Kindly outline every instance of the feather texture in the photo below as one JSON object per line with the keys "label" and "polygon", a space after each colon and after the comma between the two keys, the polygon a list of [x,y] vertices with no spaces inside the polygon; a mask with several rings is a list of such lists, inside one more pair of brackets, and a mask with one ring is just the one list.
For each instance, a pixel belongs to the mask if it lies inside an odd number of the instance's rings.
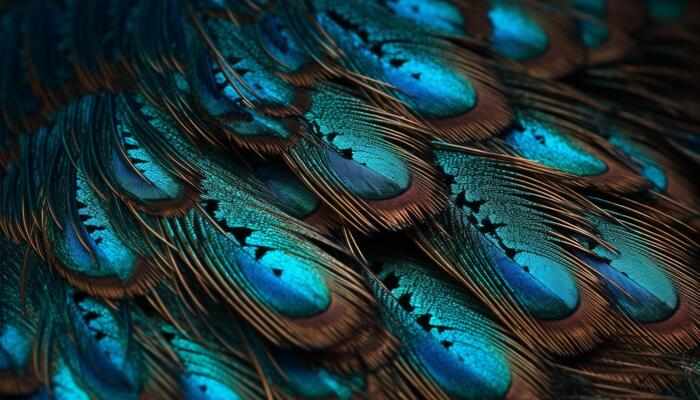
{"label": "feather texture", "polygon": [[259,0],[31,0],[0,3],[0,395],[40,399],[184,398],[189,399],[375,399],[695,398],[699,392],[698,195],[694,174],[700,158],[699,6],[695,0],[308,0],[295,2]]}

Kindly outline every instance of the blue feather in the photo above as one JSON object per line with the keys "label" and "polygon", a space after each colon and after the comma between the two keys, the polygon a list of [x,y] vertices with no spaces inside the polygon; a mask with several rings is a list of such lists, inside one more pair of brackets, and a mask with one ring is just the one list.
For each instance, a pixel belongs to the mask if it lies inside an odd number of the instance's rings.
{"label": "blue feather", "polygon": [[502,398],[508,392],[517,373],[508,352],[518,350],[508,348],[508,342],[495,323],[485,316],[483,310],[456,287],[435,277],[426,266],[402,260],[380,259],[375,262],[375,268],[379,270],[378,277],[381,282],[373,283],[372,287],[379,304],[381,316],[389,328],[403,343],[402,354],[420,370],[424,370],[450,398]]}
{"label": "blue feather", "polygon": [[547,34],[536,19],[521,8],[503,1],[491,1],[492,5],[488,13],[493,28],[492,41],[493,39],[492,49],[496,52],[517,61],[523,61],[535,58],[543,54],[549,47],[549,39]]}
{"label": "blue feather", "polygon": [[619,225],[608,222],[598,217],[589,217],[594,223],[602,239],[614,246],[614,252],[599,246],[593,247],[593,251],[598,258],[586,257],[586,261],[604,276],[606,287],[620,309],[636,321],[643,323],[663,321],[671,316],[677,308],[679,303],[679,298],[673,283],[659,259],[638,240],[632,232]]}
{"label": "blue feather", "polygon": [[579,141],[564,133],[553,124],[549,124],[544,120],[525,114],[519,114],[518,125],[502,137],[520,155],[531,160],[537,161],[551,168],[579,176],[593,176],[602,174],[607,171],[607,165],[584,145]]}

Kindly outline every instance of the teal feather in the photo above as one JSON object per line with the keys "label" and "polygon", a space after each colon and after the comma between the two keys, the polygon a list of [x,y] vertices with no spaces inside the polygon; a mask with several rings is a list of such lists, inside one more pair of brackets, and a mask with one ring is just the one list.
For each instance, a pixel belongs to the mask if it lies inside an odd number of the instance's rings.
{"label": "teal feather", "polygon": [[202,400],[209,399],[241,399],[260,396],[255,386],[251,387],[248,381],[256,379],[251,368],[246,361],[224,353],[221,348],[216,347],[212,348],[201,344],[183,335],[170,325],[161,324],[160,331],[183,366],[183,372],[179,378],[182,392],[185,398]]}
{"label": "teal feather", "polygon": [[574,0],[572,4],[575,9],[584,13],[596,19],[594,20],[581,19],[578,24],[580,31],[581,38],[585,46],[589,48],[594,48],[603,45],[608,39],[610,35],[610,31],[604,24],[600,22],[605,20],[607,16],[607,8],[605,0]]}
{"label": "teal feather", "polygon": [[549,45],[549,37],[537,20],[523,9],[514,5],[508,5],[508,2],[492,2],[492,6],[488,13],[489,18],[493,26],[493,32],[492,37],[493,43],[491,48],[496,52],[517,61],[522,61],[538,57],[546,51]]}
{"label": "teal feather", "polygon": [[[334,84],[319,85],[318,91],[313,94],[310,108],[305,117],[314,135],[303,141],[287,157],[293,169],[299,170],[305,181],[313,183],[319,197],[328,201],[332,199],[343,199],[332,207],[351,208],[362,215],[351,216],[353,225],[365,228],[371,220],[386,226],[400,226],[412,215],[421,215],[432,212],[434,201],[429,198],[414,208],[408,208],[399,214],[395,212],[397,208],[401,208],[416,191],[425,192],[431,197],[434,184],[426,174],[426,164],[412,154],[424,145],[419,141],[405,134],[389,123],[390,117],[355,94]],[[404,150],[402,143],[410,148]]]}
{"label": "teal feather", "polygon": [[269,229],[272,221],[261,213],[252,213],[239,206],[253,200],[243,192],[230,190],[226,182],[212,176],[207,178],[201,183],[206,193],[203,197],[208,215],[222,227],[228,234],[222,235],[210,224],[202,234],[204,239],[211,244],[211,251],[223,260],[229,260],[235,262],[226,274],[236,276],[240,286],[250,288],[255,295],[274,310],[289,317],[309,317],[321,313],[328,308],[330,300],[330,292],[321,275],[316,271],[315,262],[299,256],[314,251],[314,247],[287,247],[292,237],[285,235],[284,231]]}
{"label": "teal feather", "polygon": [[644,323],[661,321],[670,317],[677,310],[679,299],[671,280],[651,254],[645,254],[644,248],[631,240],[632,233],[620,226],[607,222],[600,218],[592,218],[603,240],[614,246],[616,253],[598,246],[591,249],[598,258],[594,259],[588,259],[588,263],[598,270],[607,280],[607,287],[620,308],[634,320]]}
{"label": "teal feather", "polygon": [[597,199],[595,200],[618,221],[612,221],[596,217],[589,217],[595,228],[608,247],[590,244],[591,255],[582,257],[590,266],[598,271],[610,297],[621,312],[632,320],[640,324],[648,332],[640,339],[653,345],[675,350],[685,348],[698,328],[689,310],[698,301],[694,292],[684,290],[687,285],[694,285],[695,278],[687,266],[692,264],[697,254],[684,248],[682,240],[690,240],[664,221],[655,220],[652,209],[637,204],[638,210],[631,210],[625,201],[615,204]]}
{"label": "teal feather", "polygon": [[[317,1],[313,3],[316,21],[322,30],[345,55],[347,68],[377,80],[388,83],[389,87],[379,85],[378,90],[388,91],[412,110],[432,123],[443,127],[445,138],[457,140],[478,139],[490,136],[507,124],[511,114],[507,102],[502,95],[496,80],[478,60],[466,51],[459,52],[448,42],[437,38],[444,33],[439,29],[434,29],[420,20],[394,12],[371,2],[366,2],[359,6],[340,1]],[[490,118],[479,118],[488,114]],[[357,79],[351,74],[348,78]],[[363,83],[371,86],[372,82]]]}
{"label": "teal feather", "polygon": [[[64,124],[64,134],[70,136],[69,141],[77,145],[71,158],[80,159],[80,168],[88,176],[102,177],[102,179],[93,179],[89,182],[102,194],[112,192],[116,197],[130,201],[136,206],[152,212],[162,211],[166,207],[175,208],[187,200],[189,189],[183,181],[184,172],[173,167],[172,163],[159,163],[141,140],[152,146],[153,139],[136,113],[121,99],[104,94],[96,97],[86,97],[73,104],[63,112],[69,122]],[[88,136],[84,132],[97,132]],[[79,157],[81,153],[91,156]]]}
{"label": "teal feather", "polygon": [[27,318],[23,312],[21,292],[19,290],[21,279],[21,270],[24,263],[24,251],[27,247],[18,247],[5,238],[0,241],[3,256],[1,262],[2,270],[0,274],[3,284],[0,288],[0,390],[15,394],[32,392],[38,383],[34,376],[32,361],[32,351],[37,324],[36,318]]}
{"label": "teal feather", "polygon": [[405,344],[401,354],[415,364],[418,370],[425,371],[450,398],[503,398],[511,388],[519,373],[516,354],[517,349],[490,318],[484,316],[484,310],[473,300],[463,294],[458,288],[435,277],[427,267],[403,260],[382,259],[375,262],[378,281],[372,287],[378,300],[382,317],[389,328]]}
{"label": "teal feather", "polygon": [[255,169],[255,175],[273,195],[280,203],[284,210],[294,217],[300,219],[306,219],[318,211],[321,206],[320,200],[302,184],[296,176],[290,171],[281,165],[276,165],[268,163]]}
{"label": "teal feather", "polygon": [[51,239],[54,243],[54,253],[57,259],[70,275],[75,277],[76,281],[95,279],[116,280],[126,287],[135,281],[140,273],[139,269],[144,267],[140,256],[131,249],[111,224],[104,204],[90,187],[84,176],[78,171],[67,177],[66,184],[71,185],[66,189],[67,203],[64,207],[60,226],[55,225],[50,234]]}
{"label": "teal feather", "polygon": [[646,181],[627,166],[624,159],[614,152],[608,142],[598,137],[598,130],[594,128],[583,128],[555,115],[536,111],[520,111],[514,126],[503,134],[500,139],[505,142],[505,147],[511,152],[526,159],[534,161],[554,170],[582,178],[578,183],[585,186],[595,186],[603,189],[617,191],[634,191],[647,187]]}
{"label": "teal feather", "polygon": [[570,74],[586,61],[585,48],[579,39],[577,29],[571,29],[572,21],[567,13],[561,12],[557,5],[550,6],[529,2],[516,2],[504,0],[486,0],[484,9],[487,19],[486,23],[476,23],[472,33],[486,37],[490,42],[490,48],[493,53],[521,66],[532,76],[550,79]]}
{"label": "teal feather", "polygon": [[650,182],[653,188],[658,191],[663,193],[667,190],[669,178],[664,168],[645,145],[631,138],[620,135],[614,135],[609,138],[610,143],[618,148],[626,155],[639,163],[639,171],[640,175]]}
{"label": "teal feather", "polygon": [[129,123],[125,116],[118,114],[115,128],[120,142],[120,147],[111,149],[111,165],[115,173],[116,181],[129,193],[138,199],[144,201],[151,201],[176,200],[182,197],[184,189],[183,184],[179,182],[166,170],[154,160],[152,154],[140,144],[134,132],[137,128]]}
{"label": "teal feather", "polygon": [[503,139],[520,155],[525,158],[539,162],[551,168],[579,176],[593,176],[605,173],[607,169],[605,162],[598,157],[579,141],[568,136],[554,125],[536,117],[526,114],[519,116],[516,127],[504,135]]}
{"label": "teal feather", "polygon": [[[222,90],[218,89],[212,74],[209,56],[201,55],[201,62],[197,62],[195,68],[199,73],[190,79],[194,80],[190,83],[194,90],[195,97],[203,110],[225,127],[236,134],[246,137],[253,137],[260,136],[286,139],[292,137],[294,133],[290,124],[276,118],[262,115],[242,105],[243,99],[237,94],[236,89],[240,83],[236,83],[232,78],[223,75]],[[289,89],[285,83],[278,82],[289,93]],[[224,94],[224,89],[229,89],[229,97]],[[247,101],[256,100],[254,96]]]}
{"label": "teal feather", "polygon": [[359,375],[343,375],[330,372],[325,369],[306,365],[291,353],[283,350],[276,350],[273,356],[273,362],[280,371],[283,391],[292,396],[299,396],[306,399],[322,399],[332,397],[342,400],[352,399],[355,392],[362,392],[366,386],[365,379]]}
{"label": "teal feather", "polygon": [[[594,322],[605,308],[603,298],[588,287],[593,277],[583,269],[584,265],[569,253],[569,246],[581,247],[566,236],[581,231],[580,225],[588,226],[583,217],[576,215],[580,206],[564,190],[558,190],[547,184],[548,178],[545,173],[534,180],[524,177],[525,171],[514,160],[490,158],[484,154],[454,147],[438,145],[435,151],[436,160],[450,185],[451,207],[438,219],[440,230],[430,229],[421,233],[420,240],[428,254],[479,293],[481,299],[486,303],[508,308],[509,313],[521,315],[523,319],[507,322],[527,331],[541,332],[540,344],[560,353],[566,353],[593,346],[609,327]],[[586,331],[590,342],[561,341],[558,323]]]}
{"label": "teal feather", "polygon": [[517,174],[504,169],[499,172],[499,166],[478,156],[445,151],[437,151],[437,162],[448,176],[452,176],[451,199],[464,215],[458,218],[458,223],[464,224],[463,233],[473,243],[483,246],[514,294],[532,315],[539,319],[561,319],[572,313],[578,305],[579,295],[574,278],[563,261],[558,261],[562,255],[551,242],[546,232],[547,216],[537,209],[537,204],[522,197],[525,191],[512,181]]}
{"label": "teal feather", "polygon": [[423,25],[429,26],[437,31],[455,35],[464,35],[463,25],[466,23],[458,6],[448,1],[440,0],[419,1],[417,0],[392,0],[385,2],[385,5],[399,16],[411,19]]}
{"label": "teal feather", "polygon": [[258,107],[291,107],[294,101],[295,89],[268,69],[258,55],[261,48],[251,47],[255,43],[252,36],[225,19],[213,19],[205,22],[207,28],[211,35],[211,39],[220,55],[210,62],[209,69],[213,83],[218,93],[237,105],[246,102]]}
{"label": "teal feather", "polygon": [[[129,331],[129,316],[126,308],[115,312],[99,301],[69,290],[66,294],[66,310],[71,331],[75,337],[81,337],[80,342],[70,343],[68,337],[60,339],[67,368],[81,377],[81,382],[88,392],[103,398],[117,397],[126,399],[139,397],[145,376],[137,350],[130,342]],[[58,370],[61,375],[61,366],[59,361]]]}
{"label": "teal feather", "polygon": [[[366,200],[382,200],[395,197],[406,191],[411,184],[410,172],[404,161],[392,149],[390,144],[381,140],[382,134],[379,126],[373,126],[359,118],[342,120],[336,116],[341,113],[347,115],[362,112],[364,103],[330,87],[316,93],[312,98],[312,106],[306,116],[322,139],[332,147],[325,152],[331,169],[334,174],[350,192]],[[372,147],[373,142],[378,144]]]}
{"label": "teal feather", "polygon": [[[459,72],[456,66],[432,56],[436,51],[425,45],[408,45],[400,42],[414,39],[420,41],[420,36],[408,36],[399,30],[400,23],[411,24],[410,20],[390,17],[387,12],[369,3],[365,6],[352,6],[346,3],[334,1],[326,2],[318,1],[313,4],[317,9],[316,19],[321,26],[345,52],[352,54],[360,69],[376,79],[381,79],[396,87],[399,91],[398,97],[420,113],[429,118],[443,118],[460,115],[467,112],[474,107],[476,94],[472,84],[467,76]],[[376,17],[383,14],[388,16],[383,22],[393,25],[380,25]],[[448,88],[448,92],[434,90],[439,87]],[[416,25],[415,30],[417,35],[422,31]],[[424,35],[431,35],[429,29]]]}

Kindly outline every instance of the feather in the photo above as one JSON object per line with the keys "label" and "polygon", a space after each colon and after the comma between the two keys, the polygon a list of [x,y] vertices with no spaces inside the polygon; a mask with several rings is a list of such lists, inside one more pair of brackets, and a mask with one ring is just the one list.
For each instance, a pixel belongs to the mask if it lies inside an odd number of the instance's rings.
{"label": "feather", "polygon": [[544,379],[535,369],[530,355],[521,353],[522,349],[509,338],[503,334],[499,328],[471,298],[464,296],[457,287],[445,283],[433,275],[427,267],[404,260],[379,258],[372,263],[377,275],[377,282],[372,285],[380,306],[380,314],[391,331],[398,336],[404,345],[401,354],[412,368],[428,375],[427,381],[435,384],[451,398],[493,398],[529,396],[535,395]]}
{"label": "feather", "polygon": [[[156,328],[159,334],[182,366],[182,372],[179,377],[179,389],[186,398],[202,398],[206,399],[223,398],[245,398],[260,397],[260,386],[256,381],[257,377],[244,352],[239,349],[240,353],[236,354],[215,346],[210,343],[203,343],[180,332],[172,326],[161,322]],[[228,345],[235,349],[237,344],[229,337]],[[162,352],[161,343],[154,344],[158,350]]]}
{"label": "feather", "polygon": [[82,173],[74,170],[65,161],[62,166],[67,173],[59,178],[64,185],[63,189],[57,196],[56,212],[61,219],[47,222],[53,227],[46,234],[45,241],[52,244],[50,249],[56,258],[58,271],[77,286],[89,292],[111,297],[120,297],[127,293],[141,292],[155,278],[143,256],[128,246],[125,236],[110,222],[106,205],[91,188]]}
{"label": "feather", "polygon": [[[334,199],[329,208],[343,210],[350,223],[363,229],[370,229],[376,225],[387,227],[401,227],[413,220],[418,220],[436,211],[442,194],[440,189],[431,178],[431,172],[429,166],[414,154],[421,150],[423,144],[396,128],[382,124],[380,120],[389,116],[334,86],[327,86],[315,94],[307,118],[320,144],[303,142],[286,157],[292,168],[299,171],[303,181],[310,182],[312,190],[322,199]],[[346,118],[341,121],[335,117],[340,110]],[[372,121],[373,115],[380,121]]]}
{"label": "feather", "polygon": [[350,375],[333,373],[325,369],[306,364],[293,354],[288,351],[273,349],[270,365],[270,376],[279,376],[279,390],[286,396],[313,399],[319,399],[333,397],[340,399],[352,399],[353,393],[366,391],[366,382],[363,376],[358,374]]}
{"label": "feather", "polygon": [[36,328],[36,321],[32,318],[26,318],[23,311],[21,272],[24,264],[24,255],[21,247],[15,245],[3,237],[1,244],[3,253],[2,266],[2,281],[0,307],[0,389],[3,393],[20,394],[30,393],[36,389],[38,384],[32,363],[32,349],[34,345],[34,335]]}
{"label": "feather", "polygon": [[326,231],[338,226],[330,208],[322,203],[320,198],[307,188],[297,176],[286,166],[272,162],[265,162],[254,167],[254,176],[262,182],[289,215],[304,221],[322,231]]}
{"label": "feather", "polygon": [[632,38],[628,35],[627,31],[637,29],[642,26],[644,16],[642,8],[635,3],[630,1],[616,2],[612,1],[586,0],[574,0],[571,5],[583,14],[578,22],[581,40],[586,47],[588,65],[604,64],[622,59],[630,55],[635,49],[635,44]]}
{"label": "feather", "polygon": [[580,66],[585,60],[585,53],[582,45],[571,28],[571,24],[568,20],[568,16],[545,8],[541,6],[528,6],[508,1],[490,0],[488,14],[490,25],[490,29],[487,34],[492,40],[491,48],[494,52],[519,63],[533,76],[549,78],[562,76],[570,73]]}
{"label": "feather", "polygon": [[[543,192],[536,192],[531,183],[526,180],[517,164],[509,164],[507,159],[490,158],[484,154],[464,152],[459,148],[447,146],[436,151],[438,162],[451,185],[451,197],[454,207],[438,220],[439,226],[418,234],[419,242],[428,254],[462,282],[476,292],[497,316],[502,313],[515,314],[518,318],[509,317],[504,323],[518,325],[517,330],[525,329],[528,335],[524,340],[536,335],[538,343],[553,351],[566,354],[591,347],[612,329],[613,321],[604,322],[598,319],[606,309],[606,302],[594,287],[594,278],[568,250],[569,246],[577,246],[567,236],[580,231],[580,225],[586,223],[578,214],[576,200],[562,188],[546,187],[546,175],[541,175],[538,183]],[[576,340],[571,339],[576,331]]]}
{"label": "feather", "polygon": [[687,241],[692,246],[692,239],[686,238],[679,232],[667,226],[651,224],[641,212],[630,209],[624,203],[613,206],[603,203],[621,223],[615,224],[596,217],[589,217],[601,238],[613,247],[611,251],[595,245],[591,248],[593,256],[585,256],[584,260],[602,275],[608,292],[620,310],[647,331],[634,340],[649,340],[659,347],[665,347],[672,351],[681,351],[694,344],[693,338],[697,329],[695,313],[696,293],[681,289],[685,285],[694,285],[694,278],[685,265],[693,265],[695,254],[683,244]]}
{"label": "feather", "polygon": [[[436,128],[442,138],[460,141],[488,137],[508,123],[510,116],[509,108],[495,77],[469,53],[465,51],[458,52],[448,43],[430,39],[435,33],[405,18],[394,16],[369,2],[359,7],[336,1],[318,1],[313,4],[316,20],[323,33],[348,57],[352,57],[351,68],[373,80],[385,81],[399,101],[405,103],[431,126]],[[412,34],[401,33],[410,31],[401,27],[412,24]],[[440,86],[449,90],[435,91]]]}
{"label": "feather", "polygon": [[70,369],[74,375],[80,376],[82,386],[89,393],[94,393],[100,397],[138,398],[146,374],[140,369],[141,364],[136,348],[130,345],[129,330],[129,315],[127,311],[113,311],[100,302],[77,292],[68,290],[66,294],[67,303],[65,307],[69,331],[73,337],[80,338],[79,342],[71,343],[68,335],[57,339],[65,366],[59,361],[57,368],[59,376],[63,374],[64,367]]}
{"label": "feather", "polygon": [[[244,314],[247,321],[263,331],[268,338],[277,343],[292,343],[307,348],[322,349],[341,342],[350,334],[377,328],[362,310],[364,304],[371,304],[370,299],[363,293],[361,280],[346,266],[318,247],[331,244],[297,220],[285,213],[262,183],[254,178],[253,174],[235,166],[222,157],[204,157],[192,162],[203,172],[201,202],[182,217],[162,218],[153,222],[152,229],[160,233],[171,246],[158,246],[165,260],[180,259],[183,265],[174,267],[189,269],[197,278],[228,299],[229,303]],[[163,114],[144,106],[141,111],[148,113],[151,123],[159,126],[162,132],[170,132],[173,141],[178,142],[173,123]],[[319,331],[314,321],[323,321],[324,328]],[[198,243],[210,243],[202,248]],[[173,268],[170,264],[162,268]]]}
{"label": "feather", "polygon": [[630,170],[612,154],[600,148],[595,137],[579,127],[557,117],[537,112],[525,112],[518,115],[517,121],[513,128],[500,138],[510,150],[522,157],[542,164],[550,168],[582,178],[581,184],[595,186],[603,190],[612,190],[631,191],[644,187],[645,183],[638,175]]}

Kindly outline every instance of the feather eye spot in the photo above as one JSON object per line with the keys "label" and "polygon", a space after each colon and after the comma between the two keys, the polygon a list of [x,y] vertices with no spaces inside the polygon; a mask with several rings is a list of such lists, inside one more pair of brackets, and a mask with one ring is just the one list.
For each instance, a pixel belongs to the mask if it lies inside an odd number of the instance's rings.
{"label": "feather eye spot", "polygon": [[506,224],[500,223],[495,223],[495,224],[488,218],[484,218],[481,222],[479,229],[479,231],[483,234],[491,235],[493,236],[497,236],[497,229],[506,226]]}
{"label": "feather eye spot", "polygon": [[382,281],[387,290],[391,292],[392,291],[399,287],[399,279],[397,275],[392,272],[392,273],[388,274]]}
{"label": "feather eye spot", "polygon": [[432,326],[430,323],[432,316],[430,313],[426,313],[419,316],[416,320],[416,321],[426,332],[430,332]]}
{"label": "feather eye spot", "polygon": [[[128,152],[135,150],[138,150],[140,147],[125,140],[123,144],[124,149]],[[127,137],[126,136],[126,131],[122,131],[123,136]]]}
{"label": "feather eye spot", "polygon": [[405,59],[392,58],[389,62],[391,66],[395,68],[399,68],[405,64],[409,60]]}
{"label": "feather eye spot", "polygon": [[422,314],[416,318],[416,322],[429,334],[432,329],[436,329],[437,333],[442,333],[453,328],[449,328],[451,327],[440,325],[435,325],[431,324],[431,320],[433,316],[431,313]]}
{"label": "feather eye spot", "polygon": [[384,43],[376,43],[370,47],[370,52],[375,55],[379,58],[382,58],[384,55],[385,54],[382,48],[383,44]]}
{"label": "feather eye spot", "polygon": [[341,156],[346,159],[351,160],[353,159],[353,150],[349,148],[345,148],[347,149],[342,149],[340,152]]}
{"label": "feather eye spot", "polygon": [[369,40],[368,33],[366,30],[358,29],[361,27],[357,24],[351,22],[336,12],[331,10],[326,13],[329,18],[344,30],[353,32],[366,44]]}
{"label": "feather eye spot", "polygon": [[87,312],[84,316],[83,314],[83,319],[85,323],[88,323],[93,320],[99,317],[99,314],[96,313],[92,311],[89,312]]}
{"label": "feather eye spot", "polygon": [[272,270],[273,274],[277,277],[281,277],[283,271],[280,269],[276,268],[272,268]]}
{"label": "feather eye spot", "polygon": [[[101,231],[107,229],[103,226],[101,226],[90,224],[84,224],[84,226],[89,234],[91,235],[95,232],[97,231]],[[95,241],[97,242],[97,238]]]}
{"label": "feather eye spot", "polygon": [[231,233],[239,244],[245,245],[247,239],[253,232],[253,230],[245,227],[230,227],[226,226],[225,229],[228,233]]}
{"label": "feather eye spot", "polygon": [[516,255],[522,251],[514,249],[506,245],[502,237],[497,233],[497,229],[508,225],[501,223],[493,223],[489,218],[485,218],[480,221],[478,221],[474,213],[470,213],[468,217],[468,221],[477,228],[480,233],[486,236],[487,235],[495,239],[501,249],[509,259],[514,260]]}
{"label": "feather eye spot", "polygon": [[406,311],[410,313],[414,311],[415,307],[411,305],[410,300],[411,302],[412,293],[404,293],[398,300],[398,304]]}
{"label": "feather eye spot", "polygon": [[209,199],[204,202],[204,209],[207,213],[213,217],[218,208],[219,202],[215,200]]}
{"label": "feather eye spot", "polygon": [[86,300],[88,296],[86,293],[79,291],[74,291],[72,295],[73,299],[76,304],[79,304]]}
{"label": "feather eye spot", "polygon": [[262,258],[263,258],[266,253],[271,249],[270,247],[260,246],[255,249],[255,257],[256,261],[258,261]]}
{"label": "feather eye spot", "polygon": [[163,331],[162,334],[163,337],[167,342],[172,343],[176,336],[173,332],[165,331]]}
{"label": "feather eye spot", "polygon": [[[216,212],[219,208],[219,201],[211,199],[204,200],[203,207],[204,211],[214,219],[218,223],[219,223],[224,231],[232,235],[237,242],[241,245],[246,245],[246,239],[255,231],[246,227],[232,227],[228,225],[225,218],[219,218],[216,216]],[[262,250],[259,247],[256,251],[256,257],[260,250],[260,259],[269,248]]]}
{"label": "feather eye spot", "polygon": [[471,201],[466,200],[466,191],[462,189],[457,195],[454,201],[456,206],[461,209],[468,208],[472,214],[477,214],[480,212],[480,208],[487,202],[483,200],[479,200]]}
{"label": "feather eye spot", "polygon": [[454,184],[455,182],[455,177],[453,174],[449,174],[444,172],[442,174],[442,181],[443,181],[445,185],[450,186]]}

